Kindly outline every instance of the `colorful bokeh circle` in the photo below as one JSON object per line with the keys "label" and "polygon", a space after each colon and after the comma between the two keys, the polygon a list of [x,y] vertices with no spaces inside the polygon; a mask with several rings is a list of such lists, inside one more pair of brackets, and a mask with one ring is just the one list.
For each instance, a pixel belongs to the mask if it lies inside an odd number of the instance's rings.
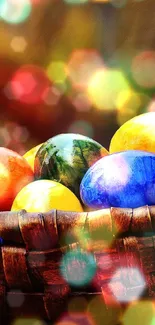
{"label": "colorful bokeh circle", "polygon": [[1,0],[0,3],[0,18],[4,20],[5,22],[13,24],[16,24],[24,22],[30,16],[32,8],[32,5],[30,0]]}
{"label": "colorful bokeh circle", "polygon": [[92,280],[95,274],[96,270],[96,263],[92,254],[84,252],[80,250],[76,250],[66,253],[61,262],[60,269],[60,271],[64,279],[71,285],[76,287],[80,287],[86,285],[88,285]]}
{"label": "colorful bokeh circle", "polygon": [[20,67],[14,74],[9,84],[10,87],[10,91],[14,99],[23,103],[30,104],[37,104],[43,101],[44,94],[51,85],[51,83],[46,75],[46,74],[42,68],[34,65],[27,65]]}

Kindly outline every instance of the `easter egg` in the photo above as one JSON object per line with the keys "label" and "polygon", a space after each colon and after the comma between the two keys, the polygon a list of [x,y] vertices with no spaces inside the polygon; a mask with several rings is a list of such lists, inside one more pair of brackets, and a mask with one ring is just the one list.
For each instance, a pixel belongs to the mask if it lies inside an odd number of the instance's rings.
{"label": "easter egg", "polygon": [[145,113],[137,116],[129,120],[122,125],[116,132],[111,139],[109,151],[111,153],[128,150],[142,150],[151,152],[155,152],[155,112],[151,112],[149,113]]}
{"label": "easter egg", "polygon": [[60,134],[46,141],[41,147],[38,151],[35,158],[34,167],[35,180],[44,179],[48,179],[57,181],[61,183],[67,187],[78,197],[80,197],[79,192],[79,187],[82,179],[87,170],[99,159],[104,156],[108,154],[107,150],[98,143],[92,139],[83,135],[67,133],[68,134]]}
{"label": "easter egg", "polygon": [[41,146],[43,143],[40,144],[32,148],[23,155],[23,156],[27,161],[29,165],[30,165],[33,171],[34,171],[34,164],[35,156],[38,150]]}
{"label": "easter egg", "polygon": [[50,180],[38,180],[33,182],[32,182],[27,185],[19,192],[14,200],[13,205],[12,203],[11,211],[16,211],[24,209],[28,212],[47,212],[50,210],[55,209],[67,211],[82,212],[83,210],[81,204],[75,195],[67,188],[63,185],[57,182]]}
{"label": "easter egg", "polygon": [[135,208],[146,205],[155,205],[155,154],[143,151],[131,150],[112,154],[99,160],[87,171],[82,180],[80,187],[80,193],[82,201],[88,206],[96,209],[113,207],[128,208]]}
{"label": "easter egg", "polygon": [[9,211],[13,202],[13,201],[17,194],[24,186],[33,181],[34,177],[33,171],[25,159],[20,155],[16,152],[9,149],[8,148],[0,147],[0,211]]}

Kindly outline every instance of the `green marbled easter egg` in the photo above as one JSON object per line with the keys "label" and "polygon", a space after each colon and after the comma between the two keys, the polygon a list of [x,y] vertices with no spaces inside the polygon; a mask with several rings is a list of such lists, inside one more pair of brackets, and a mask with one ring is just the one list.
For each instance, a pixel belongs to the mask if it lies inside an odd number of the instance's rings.
{"label": "green marbled easter egg", "polygon": [[107,150],[100,144],[94,140],[84,135],[67,133],[65,134],[60,134],[53,137],[48,140],[41,146],[37,152],[34,163],[34,172],[36,180],[43,179],[48,179],[56,181],[64,185],[70,189],[77,197],[80,197],[79,189],[81,181],[84,175],[91,166],[98,160],[102,157],[109,154]]}

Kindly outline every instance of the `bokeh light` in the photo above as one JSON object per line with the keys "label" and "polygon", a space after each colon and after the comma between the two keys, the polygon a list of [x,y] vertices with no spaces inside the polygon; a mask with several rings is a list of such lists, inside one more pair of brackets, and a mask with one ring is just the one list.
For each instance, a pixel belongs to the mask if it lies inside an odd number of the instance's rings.
{"label": "bokeh light", "polygon": [[[38,5],[43,3],[43,0],[31,0],[31,3],[34,5]],[[47,0],[45,0],[45,1],[46,1]]]}
{"label": "bokeh light", "polygon": [[100,295],[95,295],[95,297],[92,296],[92,298],[90,302],[89,301],[88,309],[87,309],[91,316],[92,316],[95,325],[99,325],[103,324],[106,325],[110,325],[119,324],[120,316],[120,310],[117,306],[117,308],[111,308],[109,305],[107,309],[107,307],[104,301],[102,294],[98,294]]}
{"label": "bokeh light", "polygon": [[89,83],[87,91],[88,93],[89,99],[93,105],[102,110],[112,110],[116,109],[117,105],[118,96],[119,96],[121,92],[124,92],[129,90],[129,84],[122,72],[118,70],[110,69],[102,69],[100,70],[94,74]]}
{"label": "bokeh light", "polygon": [[96,263],[92,254],[84,252],[80,250],[74,250],[65,254],[60,264],[60,271],[64,279],[71,285],[76,287],[80,287],[84,285],[88,285],[92,280],[95,274],[96,270]]}
{"label": "bokeh light", "polygon": [[13,37],[13,38],[10,45],[12,49],[16,52],[22,53],[23,52],[24,52],[27,46],[27,43],[24,37],[20,36],[17,36]]}
{"label": "bokeh light", "polygon": [[[143,293],[146,286],[145,280],[140,270],[136,267],[120,267],[120,269],[117,269],[113,276],[108,285],[111,291],[111,292],[117,301],[122,302],[127,302],[134,301],[140,298]],[[135,286],[135,290],[129,290],[134,286]],[[118,287],[118,278],[119,280],[120,285]]]}
{"label": "bokeh light", "polygon": [[1,125],[0,128],[0,146],[4,147],[8,147],[6,146],[10,143],[11,139],[11,136],[8,131],[6,127],[3,125]]}
{"label": "bokeh light", "polygon": [[[84,229],[80,227],[74,227],[73,232],[73,236],[75,239],[74,241],[78,242],[78,243],[82,249],[87,249],[89,247],[90,239],[90,235],[88,231],[89,230]],[[69,234],[67,239],[67,235],[66,238],[66,244],[69,244]]]}
{"label": "bokeh light", "polygon": [[90,0],[64,0],[64,1],[66,4],[75,5],[80,4],[78,5],[83,4],[84,4],[88,2]]}
{"label": "bokeh light", "polygon": [[99,53],[95,50],[82,49],[80,50],[75,50],[71,55],[67,65],[67,73],[73,85],[73,87],[80,89],[85,89],[88,85],[89,81],[94,73],[100,69],[104,67],[104,62],[102,58]]}
{"label": "bokeh light", "polygon": [[40,319],[35,318],[23,317],[19,317],[21,318],[16,318],[12,323],[12,325],[46,325],[45,321]]}
{"label": "bokeh light", "polygon": [[128,120],[137,115],[137,114],[140,109],[142,102],[141,104],[141,99],[140,95],[131,89],[127,89],[129,90],[121,91],[116,100],[117,114],[117,121],[120,126]]}
{"label": "bokeh light", "polygon": [[[29,133],[26,127],[19,126],[18,124],[14,123],[14,128],[13,133],[12,135],[15,141],[26,142],[29,137]],[[9,124],[7,124],[8,126],[9,128]]]}
{"label": "bokeh light", "polygon": [[154,325],[155,323],[155,304],[153,300],[151,301],[147,301],[143,300],[145,301],[137,301],[129,304],[129,305],[122,318],[122,325],[131,325],[131,324],[135,325],[139,324],[148,325]]}
{"label": "bokeh light", "polygon": [[80,296],[78,297],[72,297],[69,302],[68,305],[68,313],[74,313],[81,312],[85,312],[87,308],[88,304],[86,298],[85,299],[82,295],[80,298]]}
{"label": "bokeh light", "polygon": [[54,83],[58,84],[58,83],[62,84],[66,82],[65,81],[67,77],[66,66],[65,62],[61,61],[52,61],[48,66],[46,70],[47,72],[47,74],[50,80]]}
{"label": "bokeh light", "polygon": [[7,295],[7,302],[9,306],[14,308],[21,307],[24,302],[25,299],[24,294],[22,291],[18,290],[14,290],[15,295],[14,293],[14,295],[9,295],[9,292]]}
{"label": "bokeh light", "polygon": [[94,137],[94,132],[93,125],[90,123],[84,120],[78,120],[74,122],[69,126],[68,132],[71,133],[78,133],[89,137],[92,138]]}
{"label": "bokeh light", "polygon": [[91,0],[91,2],[102,3],[100,2],[105,3],[109,2],[109,0]]}
{"label": "bokeh light", "polygon": [[91,316],[88,312],[77,312],[79,313],[74,312],[72,313],[67,313],[63,316],[62,316],[58,322],[54,323],[54,325],[95,325]]}
{"label": "bokeh light", "polygon": [[155,99],[153,98],[148,105],[147,110],[147,112],[155,112]]}
{"label": "bokeh light", "polygon": [[73,321],[68,319],[64,319],[60,321],[59,320],[56,324],[55,322],[55,325],[77,325],[79,324],[75,321]]}
{"label": "bokeh light", "polygon": [[46,89],[45,90],[42,97],[43,101],[49,106],[52,106],[57,105],[62,95],[62,92],[57,88],[53,86],[50,87]]}
{"label": "bokeh light", "polygon": [[31,2],[30,0],[2,0],[0,3],[0,18],[7,22],[7,23],[16,24],[23,22],[28,18],[31,12],[32,7]]}
{"label": "bokeh light", "polygon": [[153,51],[143,51],[136,55],[133,59],[131,69],[133,78],[139,86],[147,88],[154,88],[155,86],[155,76],[154,72],[155,68],[155,52]]}
{"label": "bokeh light", "polygon": [[38,66],[30,65],[25,65],[27,66],[23,66],[16,71],[8,85],[11,94],[14,99],[23,103],[30,104],[37,104],[41,102],[45,91],[49,88],[51,84],[45,73],[43,69]]}
{"label": "bokeh light", "polygon": [[17,123],[9,121],[5,121],[0,124],[0,146],[9,148],[17,152],[22,155],[26,150],[25,146],[29,140],[30,135],[29,132],[26,127],[22,126]]}
{"label": "bokeh light", "polygon": [[113,6],[117,8],[121,8],[125,6],[126,5],[128,0],[109,0],[109,1]]}
{"label": "bokeh light", "polygon": [[73,104],[76,109],[77,112],[88,112],[91,108],[91,104],[88,97],[86,93],[84,93],[78,92],[71,100]]}
{"label": "bokeh light", "polygon": [[111,257],[109,253],[109,256],[107,252],[106,254],[106,258],[104,255],[104,254],[99,257],[99,264],[98,266],[101,270],[106,271],[107,269],[107,272],[111,272],[109,271],[111,270],[113,266],[113,262]]}

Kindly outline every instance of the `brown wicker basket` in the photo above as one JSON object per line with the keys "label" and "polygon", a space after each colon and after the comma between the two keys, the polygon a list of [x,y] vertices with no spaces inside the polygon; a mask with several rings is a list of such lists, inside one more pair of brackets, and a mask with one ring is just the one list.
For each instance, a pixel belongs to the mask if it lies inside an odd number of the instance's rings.
{"label": "brown wicker basket", "polygon": [[[155,206],[146,206],[136,209],[126,209],[114,208],[80,213],[52,210],[47,213],[28,213],[24,210],[17,212],[0,212],[0,235],[4,240],[4,244],[1,248],[0,261],[0,324],[8,324],[18,317],[36,317],[48,321],[56,322],[64,312],[68,310],[70,302],[77,297],[90,304],[94,297],[102,300],[102,315],[104,314],[104,324],[115,325],[119,323],[120,315],[128,303],[135,299],[151,298],[155,296]],[[76,259],[76,252],[82,252],[93,256],[96,266],[96,271],[89,285],[84,285],[78,288],[68,284],[73,273],[77,276],[85,273],[85,268],[83,263]],[[63,268],[64,277],[60,271],[60,263],[67,252],[73,252],[74,262],[71,268],[67,262]],[[96,318],[95,323],[88,322],[88,319],[76,324],[97,324],[102,325],[102,321]],[[136,279],[134,270],[138,270],[141,276]],[[137,290],[141,293],[140,297],[136,297]],[[98,312],[92,318],[100,316]],[[87,268],[91,267],[88,262]]]}

